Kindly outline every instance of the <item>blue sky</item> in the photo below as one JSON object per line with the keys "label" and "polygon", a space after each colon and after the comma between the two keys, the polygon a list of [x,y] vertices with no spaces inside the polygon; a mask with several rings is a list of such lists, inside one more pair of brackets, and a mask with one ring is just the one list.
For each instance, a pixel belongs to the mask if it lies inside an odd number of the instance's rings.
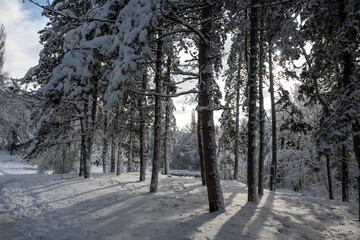
{"label": "blue sky", "polygon": [[[31,18],[33,19],[37,19],[41,18],[41,14],[42,10],[41,8],[32,3],[27,0],[24,1],[26,2],[22,3],[24,9],[30,12],[31,14]],[[40,4],[41,5],[46,5],[47,0],[34,0],[34,2],[36,2]],[[20,0],[16,0],[18,1]],[[20,2],[22,2],[21,0]]]}
{"label": "blue sky", "polygon": [[[22,0],[0,0],[0,23],[4,24],[7,34],[5,50],[5,62],[3,71],[7,72],[11,77],[22,78],[29,68],[37,64],[39,58],[38,56],[42,47],[39,43],[39,38],[38,31],[44,28],[47,21],[47,19],[41,16],[41,9],[28,1],[23,2]],[[42,4],[46,3],[46,0],[37,0],[38,3]]]}

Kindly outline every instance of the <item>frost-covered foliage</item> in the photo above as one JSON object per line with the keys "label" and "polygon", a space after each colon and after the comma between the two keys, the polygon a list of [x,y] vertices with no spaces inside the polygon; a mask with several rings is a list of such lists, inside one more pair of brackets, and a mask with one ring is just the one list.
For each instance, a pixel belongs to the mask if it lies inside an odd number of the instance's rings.
{"label": "frost-covered foliage", "polygon": [[33,105],[28,101],[27,97],[22,94],[12,83],[7,77],[6,75],[0,75],[0,149],[5,150],[5,149],[11,151],[11,154],[15,150],[23,146],[30,140],[32,133],[33,129],[30,125],[30,112]]}
{"label": "frost-covered foliage", "polygon": [[199,159],[197,144],[197,134],[195,133],[179,131],[180,132],[176,132],[176,143],[173,148],[170,165],[171,169],[179,169],[200,170]]}
{"label": "frost-covered foliage", "polygon": [[61,174],[74,172],[78,167],[76,163],[79,157],[77,149],[79,145],[75,144],[67,144],[63,145],[60,145],[49,148],[45,153],[40,156],[42,157],[38,159],[33,163],[38,164],[37,171],[39,173],[48,173]]}

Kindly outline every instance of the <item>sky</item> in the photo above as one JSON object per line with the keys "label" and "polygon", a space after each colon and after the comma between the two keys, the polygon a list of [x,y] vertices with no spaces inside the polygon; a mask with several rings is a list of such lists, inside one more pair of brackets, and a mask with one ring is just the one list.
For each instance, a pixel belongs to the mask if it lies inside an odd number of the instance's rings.
{"label": "sky", "polygon": [[[22,0],[0,0],[0,23],[4,24],[7,34],[5,49],[5,58],[4,71],[6,72],[12,77],[18,78],[23,77],[29,68],[37,64],[39,57],[39,53],[42,48],[39,42],[39,38],[38,31],[44,28],[47,21],[44,17],[41,16],[41,9],[28,1],[23,2]],[[45,0],[38,0],[39,3],[45,3]]]}

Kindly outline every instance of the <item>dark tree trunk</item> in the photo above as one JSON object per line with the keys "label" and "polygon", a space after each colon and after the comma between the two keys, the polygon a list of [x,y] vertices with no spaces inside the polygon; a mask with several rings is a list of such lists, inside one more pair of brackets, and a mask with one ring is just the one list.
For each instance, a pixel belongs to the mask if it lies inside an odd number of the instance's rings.
{"label": "dark tree trunk", "polygon": [[80,163],[79,172],[79,176],[84,176],[84,166],[85,168],[84,160],[84,156],[85,140],[84,122],[84,121],[83,117],[80,121],[81,132],[81,136],[80,151]]}
{"label": "dark tree trunk", "polygon": [[[343,68],[342,89],[344,93],[348,89],[350,84],[352,84],[351,77],[353,73],[356,64],[355,57],[349,46],[349,39],[353,40],[357,39],[357,31],[349,30],[344,36],[340,37],[339,44],[340,49],[342,49],[342,55],[341,57]],[[359,129],[360,131],[359,119],[354,119],[354,122],[348,124],[352,124],[353,136],[353,143],[355,155],[356,159],[358,163],[359,170],[360,172],[360,151],[359,147],[360,142]],[[348,14],[346,7],[347,1],[337,0],[339,13],[340,22],[341,26],[345,26],[347,20]],[[359,222],[360,220],[360,175],[358,179],[359,186],[358,184],[359,192]],[[354,6],[358,9],[352,9],[355,10],[359,10],[358,5]],[[348,91],[349,96],[353,92]]]}
{"label": "dark tree trunk", "polygon": [[212,25],[211,18],[213,14],[212,8],[210,4],[206,4],[201,13],[201,19],[203,19],[201,26],[201,33],[207,38],[207,42],[201,38],[199,44],[199,72],[200,77],[199,90],[200,90],[199,97],[199,104],[198,108],[200,112],[201,118],[204,160],[209,206],[210,213],[224,208],[224,203],[216,157],[216,150],[215,131],[212,106],[213,108],[212,89],[212,70],[210,41],[211,41],[210,35],[212,30]]}
{"label": "dark tree trunk", "polygon": [[249,90],[249,102],[248,133],[248,148],[247,171],[248,199],[248,201],[257,201],[256,176],[256,118],[257,80],[256,82],[257,60],[257,41],[256,37],[257,29],[257,8],[255,5],[259,2],[256,0],[251,1],[250,26],[250,57],[249,76],[248,80]]}
{"label": "dark tree trunk", "polygon": [[169,152],[168,154],[169,148],[168,149],[169,144],[169,133],[170,125],[169,127],[170,119],[169,115],[170,113],[169,101],[170,100],[166,99],[165,114],[165,127],[163,151],[164,157],[164,174],[166,175],[170,175],[170,169]]}
{"label": "dark tree trunk", "polygon": [[116,174],[118,177],[121,173],[122,169],[122,149],[123,135],[124,129],[125,115],[124,117],[125,112],[124,109],[125,99],[124,97],[120,110],[120,123],[118,139],[118,148],[117,161],[117,165]]}
{"label": "dark tree trunk", "polygon": [[129,155],[127,167],[127,172],[132,172],[133,170],[133,138],[133,123],[132,119],[133,115],[133,110],[131,106],[130,108],[130,127],[129,148]]}
{"label": "dark tree trunk", "polygon": [[84,130],[84,142],[83,156],[84,172],[84,178],[87,178],[86,179],[91,177],[91,155],[92,135],[92,109],[90,109],[90,106],[92,106],[91,98],[89,95],[88,97],[84,102],[84,126],[83,124]]}
{"label": "dark tree trunk", "polygon": [[[155,97],[155,109],[154,132],[154,146],[153,153],[152,168],[152,172],[150,188],[150,192],[157,192],[158,188],[158,177],[160,154],[161,132],[161,99],[157,94]],[[157,42],[156,63],[155,75],[154,79],[156,87],[156,93],[160,94],[162,90],[161,85],[162,77],[161,79],[162,72],[163,44],[162,39],[158,38]],[[159,29],[158,36],[162,36],[162,33]]]}
{"label": "dark tree trunk", "polygon": [[[144,112],[146,103],[145,98],[144,96],[140,95],[139,98],[138,103],[140,111],[139,115],[140,119],[139,139],[140,143],[139,149],[140,165],[140,181],[145,181],[146,175],[146,170],[145,149],[144,150],[145,143],[145,116]],[[147,70],[145,67],[142,77],[142,89],[146,89],[147,85]]]}
{"label": "dark tree trunk", "polygon": [[360,124],[358,121],[354,121],[356,122],[353,125],[353,134],[354,132],[353,139],[353,146],[355,154],[355,157],[358,164],[359,172],[359,176],[357,177],[358,183],[358,192],[359,210],[359,222],[360,220]]}
{"label": "dark tree trunk", "polygon": [[204,149],[203,142],[202,131],[201,114],[199,110],[198,112],[198,122],[197,126],[198,144],[198,150],[200,162],[201,177],[202,181],[202,185],[206,185],[206,176],[205,171],[204,154]]}
{"label": "dark tree trunk", "polygon": [[235,122],[236,126],[235,127],[235,138],[234,157],[234,180],[238,181],[239,179],[239,128],[240,108],[240,95],[241,73],[241,54],[239,51],[239,59],[237,76],[236,91],[236,103]]}
{"label": "dark tree trunk", "polygon": [[343,143],[342,146],[341,162],[342,188],[342,201],[347,202],[349,202],[349,174],[348,163],[347,150],[345,145]]}
{"label": "dark tree trunk", "polygon": [[273,41],[269,40],[269,47],[268,51],[269,59],[269,73],[270,89],[269,87],[271,102],[271,107],[272,129],[272,158],[270,172],[270,189],[271,191],[275,191],[275,186],[277,167],[277,139],[276,118],[275,99],[273,74],[272,57],[272,49],[271,45]]}
{"label": "dark tree trunk", "polygon": [[108,148],[107,131],[107,125],[108,123],[106,110],[104,110],[104,120],[103,131],[104,133],[102,141],[103,141],[102,161],[103,167],[103,173],[106,173],[107,167],[107,154]]}
{"label": "dark tree trunk", "polygon": [[110,160],[110,172],[113,173],[115,172],[116,162],[115,152],[116,148],[116,140],[115,142],[116,134],[116,130],[118,126],[119,111],[117,108],[113,121],[112,126],[111,143],[111,150],[110,155],[111,153]]}
{"label": "dark tree trunk", "polygon": [[[169,150],[168,145],[169,147],[170,125],[170,116],[171,112],[170,101],[167,97],[165,100],[165,126],[163,150],[164,158],[164,174],[166,175],[170,175],[170,165],[169,154],[168,152]],[[171,62],[171,57],[169,54],[167,61],[167,65],[166,82],[170,84],[171,72],[171,68],[172,60]],[[169,95],[170,91],[169,86],[165,85],[166,90],[166,94]]]}
{"label": "dark tree trunk", "polygon": [[264,107],[263,86],[263,53],[263,20],[261,16],[260,42],[259,61],[259,119],[260,123],[259,130],[259,156],[258,163],[259,161],[258,172],[258,195],[261,196],[263,195],[263,176],[264,160],[265,156],[264,152],[265,140],[264,142],[265,136],[265,112]]}
{"label": "dark tree trunk", "polygon": [[326,159],[326,163],[327,173],[328,183],[329,195],[329,199],[333,200],[334,199],[333,192],[332,173],[331,175],[331,163],[330,156],[327,154],[325,155]]}

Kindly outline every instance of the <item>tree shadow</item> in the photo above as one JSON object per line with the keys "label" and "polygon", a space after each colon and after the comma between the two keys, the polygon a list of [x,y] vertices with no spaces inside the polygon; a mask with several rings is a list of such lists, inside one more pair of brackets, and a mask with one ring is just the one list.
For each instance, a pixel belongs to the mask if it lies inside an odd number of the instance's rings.
{"label": "tree shadow", "polygon": [[[224,224],[221,228],[217,234],[214,239],[222,240],[225,239],[253,239],[250,231],[252,227],[248,224],[255,220],[254,219],[255,214],[258,207],[259,202],[247,202],[243,207]],[[266,199],[266,205],[270,206],[274,198],[272,197]]]}

